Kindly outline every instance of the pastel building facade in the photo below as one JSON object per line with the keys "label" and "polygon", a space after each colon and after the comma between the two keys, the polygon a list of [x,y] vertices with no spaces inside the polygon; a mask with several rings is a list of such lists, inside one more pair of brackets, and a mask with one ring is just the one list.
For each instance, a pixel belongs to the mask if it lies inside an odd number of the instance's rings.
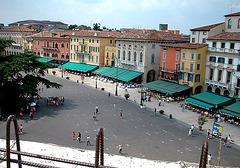
{"label": "pastel building facade", "polygon": [[116,55],[116,47],[114,46],[106,46],[105,49],[105,66],[114,66],[117,64],[116,60],[117,62]]}

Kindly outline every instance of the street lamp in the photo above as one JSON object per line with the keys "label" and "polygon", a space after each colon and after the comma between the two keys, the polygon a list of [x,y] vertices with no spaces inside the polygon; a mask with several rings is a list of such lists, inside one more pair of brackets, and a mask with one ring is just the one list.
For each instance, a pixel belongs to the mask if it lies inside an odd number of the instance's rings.
{"label": "street lamp", "polygon": [[[116,77],[117,80],[118,76],[118,60],[116,56],[117,64],[116,62],[117,66]],[[116,85],[115,96],[118,96],[118,94],[117,90],[118,84],[116,80]]]}
{"label": "street lamp", "polygon": [[95,87],[97,90],[97,84],[98,76],[96,74],[96,83]]}

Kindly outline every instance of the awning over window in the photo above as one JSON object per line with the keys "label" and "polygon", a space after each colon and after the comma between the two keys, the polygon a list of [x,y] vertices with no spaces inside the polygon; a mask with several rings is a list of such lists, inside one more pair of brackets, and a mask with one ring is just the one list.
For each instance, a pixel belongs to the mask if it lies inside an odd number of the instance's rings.
{"label": "awning over window", "polygon": [[173,94],[182,92],[192,89],[191,87],[184,85],[173,83],[161,80],[157,80],[157,81],[150,82],[148,83],[144,83],[142,84],[143,86],[152,90],[153,90],[163,93],[173,95]]}
{"label": "awning over window", "polygon": [[237,102],[233,104],[228,106],[225,108],[221,110],[220,109],[220,113],[224,114],[225,115],[229,115],[227,116],[234,117],[240,119],[240,102]]}
{"label": "awning over window", "polygon": [[121,68],[113,67],[103,67],[99,69],[93,72],[93,73],[101,75],[115,79],[123,81],[128,82],[134,79],[143,74],[143,73],[135,71],[133,71]]}
{"label": "awning over window", "polygon": [[58,67],[60,68],[63,68],[71,70],[79,71],[84,72],[92,71],[98,68],[98,66],[92,65],[78,63],[68,62],[66,63],[63,65]]}
{"label": "awning over window", "polygon": [[54,59],[41,57],[36,59],[38,60],[36,61],[43,62],[49,62],[53,60]]}
{"label": "awning over window", "polygon": [[214,108],[214,106],[204,102],[191,98],[187,98],[186,101],[187,102],[195,106],[197,106],[204,109],[211,110],[209,109]]}

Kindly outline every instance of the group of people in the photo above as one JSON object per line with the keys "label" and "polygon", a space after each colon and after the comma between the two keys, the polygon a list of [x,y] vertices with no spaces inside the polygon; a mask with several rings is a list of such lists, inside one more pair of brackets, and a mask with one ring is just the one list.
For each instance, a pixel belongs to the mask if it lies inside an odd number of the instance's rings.
{"label": "group of people", "polygon": [[188,134],[189,138],[193,133],[194,127],[194,125],[191,125],[191,128],[190,126]]}
{"label": "group of people", "polygon": [[59,97],[48,97],[47,100],[47,105],[49,106],[58,107],[59,105],[63,105],[65,100],[65,98],[61,96]]}
{"label": "group of people", "polygon": [[[90,140],[90,136],[88,135],[86,139],[87,145],[87,146],[90,145],[91,146]],[[77,138],[78,142],[81,143],[81,134],[79,131]],[[75,140],[75,135],[76,135],[74,131],[72,134],[72,139]]]}

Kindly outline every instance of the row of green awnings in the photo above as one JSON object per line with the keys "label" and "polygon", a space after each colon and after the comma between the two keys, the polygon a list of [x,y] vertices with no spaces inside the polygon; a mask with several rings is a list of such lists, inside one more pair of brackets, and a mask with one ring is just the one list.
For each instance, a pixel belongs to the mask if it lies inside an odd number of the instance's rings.
{"label": "row of green awnings", "polygon": [[42,62],[46,62],[44,63],[49,62],[53,60],[52,58],[48,58],[40,57],[41,58],[37,58],[37,61]]}
{"label": "row of green awnings", "polygon": [[61,68],[72,70],[83,72],[86,72],[93,71],[99,67],[94,65],[83,64],[79,63],[68,62],[66,63],[61,66],[58,67]]}
{"label": "row of green awnings", "polygon": [[158,81],[155,81],[147,83],[143,83],[142,85],[147,88],[153,90],[163,93],[171,95],[178,93],[184,92],[192,89],[191,87],[184,85],[173,83],[161,80],[156,80]]}
{"label": "row of green awnings", "polygon": [[128,82],[134,79],[143,74],[144,73],[134,71],[121,68],[115,67],[107,67],[105,66],[93,72],[95,74],[96,74],[108,77],[122,81]]}
{"label": "row of green awnings", "polygon": [[228,116],[233,117],[240,119],[240,102],[237,102],[233,104],[228,106],[225,108],[221,110],[220,109],[220,113],[221,113]]}
{"label": "row of green awnings", "polygon": [[191,98],[187,98],[186,101],[187,102],[195,106],[205,109],[209,110],[213,108],[214,108],[214,106],[204,102]]}

